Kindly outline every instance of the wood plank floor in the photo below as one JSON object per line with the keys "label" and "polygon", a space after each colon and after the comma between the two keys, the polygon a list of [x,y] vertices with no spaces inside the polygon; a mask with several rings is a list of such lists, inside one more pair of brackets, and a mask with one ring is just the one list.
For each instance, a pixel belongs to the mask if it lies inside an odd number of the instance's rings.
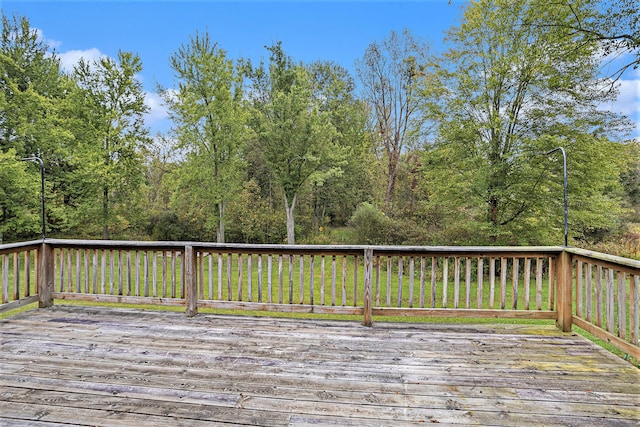
{"label": "wood plank floor", "polygon": [[408,324],[375,323],[371,329],[352,322],[199,315],[189,319],[181,313],[56,305],[49,309],[29,311],[0,321],[0,426],[103,426],[314,425],[391,426],[436,424],[447,425],[519,426],[540,425],[591,426],[640,425],[640,371],[577,335],[560,333],[553,326]]}

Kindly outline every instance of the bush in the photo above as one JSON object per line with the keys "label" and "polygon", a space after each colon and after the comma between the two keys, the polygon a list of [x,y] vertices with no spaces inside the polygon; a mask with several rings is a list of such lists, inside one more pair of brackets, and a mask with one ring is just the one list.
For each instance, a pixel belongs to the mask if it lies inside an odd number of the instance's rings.
{"label": "bush", "polygon": [[392,244],[396,243],[395,240],[397,226],[394,221],[377,208],[370,203],[364,202],[358,206],[350,220],[350,224],[353,228],[357,244],[369,244],[373,245]]}

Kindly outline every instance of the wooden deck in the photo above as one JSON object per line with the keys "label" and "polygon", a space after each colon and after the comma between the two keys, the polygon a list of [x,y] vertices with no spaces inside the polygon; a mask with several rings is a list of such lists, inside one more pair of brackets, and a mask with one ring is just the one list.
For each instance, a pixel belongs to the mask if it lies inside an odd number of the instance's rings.
{"label": "wooden deck", "polygon": [[56,305],[51,308],[31,311],[0,321],[0,426],[144,426],[247,425],[347,425],[358,426],[447,424],[452,425],[551,425],[590,426],[640,425],[640,370],[575,334],[560,333],[554,326],[407,324],[376,323],[371,328],[352,322],[201,315],[188,319],[183,313]]}

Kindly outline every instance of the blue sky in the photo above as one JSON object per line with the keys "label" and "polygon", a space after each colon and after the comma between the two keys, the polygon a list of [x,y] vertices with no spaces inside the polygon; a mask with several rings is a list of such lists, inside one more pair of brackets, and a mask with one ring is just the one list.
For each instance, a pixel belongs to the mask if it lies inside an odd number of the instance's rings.
{"label": "blue sky", "polygon": [[[265,46],[282,40],[284,50],[297,61],[332,60],[350,69],[371,42],[386,37],[390,31],[408,28],[417,36],[430,43],[435,52],[441,50],[444,32],[458,22],[465,0],[367,1],[363,0],[341,1],[214,1],[210,0],[188,1],[149,0],[127,1],[123,0],[75,1],[0,0],[0,6],[5,14],[24,15],[61,58],[64,66],[69,68],[81,55],[90,60],[104,55],[115,57],[118,50],[133,51],[140,55],[144,69],[140,76],[147,94],[147,103],[153,110],[146,119],[153,132],[167,130],[169,124],[156,92],[157,83],[170,88],[173,81],[168,63],[169,56],[196,31],[208,31],[213,39],[234,58],[251,58],[254,62],[267,57]],[[640,74],[637,70],[627,74],[622,82],[620,101],[604,107],[624,112],[640,123]],[[640,137],[640,126],[634,134]]]}

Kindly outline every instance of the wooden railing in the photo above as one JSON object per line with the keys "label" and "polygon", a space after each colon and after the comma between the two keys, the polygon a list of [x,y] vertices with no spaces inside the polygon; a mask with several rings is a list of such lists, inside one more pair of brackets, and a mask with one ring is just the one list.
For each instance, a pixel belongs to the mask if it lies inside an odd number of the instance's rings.
{"label": "wooden railing", "polygon": [[640,262],[571,248],[553,247],[407,247],[357,246],[255,245],[186,242],[144,242],[48,240],[0,246],[2,288],[0,312],[37,301],[41,307],[50,306],[55,299],[183,306],[189,316],[197,314],[199,308],[208,308],[359,315],[365,325],[371,325],[374,316],[420,316],[533,319],[553,319],[562,331],[570,331],[573,323],[636,357],[640,357],[638,342],[638,282]]}
{"label": "wooden railing", "polygon": [[40,256],[41,241],[12,244],[0,245],[0,313],[18,308],[38,301],[39,293],[38,281],[41,276],[38,271],[38,266],[40,263]]}
{"label": "wooden railing", "polygon": [[611,343],[623,351],[640,360],[639,341],[639,324],[640,262],[628,259],[595,252],[572,248],[570,250],[573,259],[574,299],[572,323],[599,338]]}

